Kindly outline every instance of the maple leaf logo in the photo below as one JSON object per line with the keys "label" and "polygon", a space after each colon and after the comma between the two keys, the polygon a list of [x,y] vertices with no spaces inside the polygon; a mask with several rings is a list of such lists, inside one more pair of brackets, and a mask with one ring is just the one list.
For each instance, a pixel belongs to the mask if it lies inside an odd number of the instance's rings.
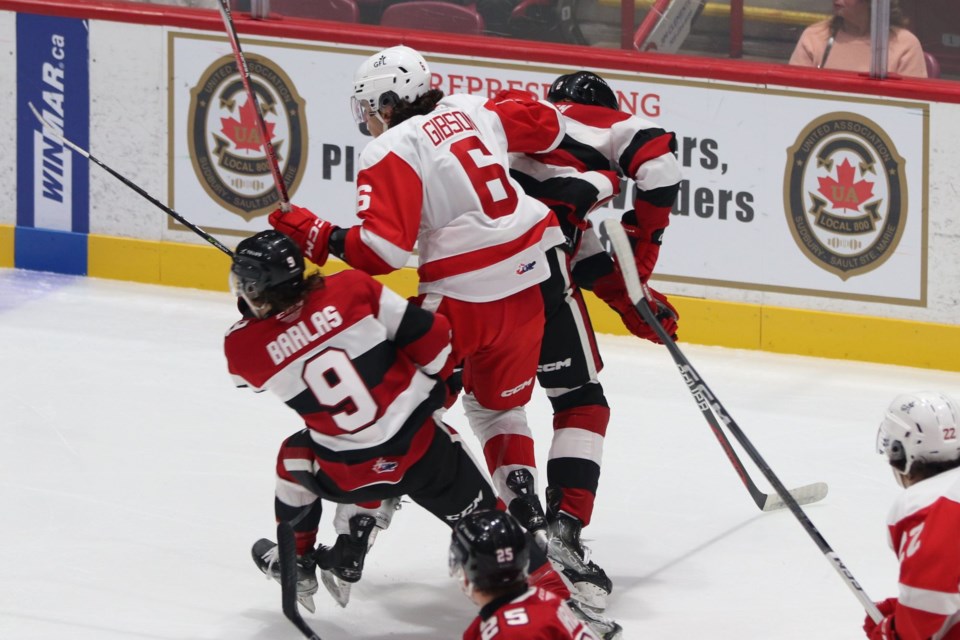
{"label": "maple leaf logo", "polygon": [[820,186],[818,191],[827,198],[835,209],[844,209],[858,211],[863,203],[873,196],[873,182],[862,180],[854,181],[856,170],[846,158],[841,165],[837,165],[837,181],[831,177],[817,178]]}
{"label": "maple leaf logo", "polygon": [[[239,108],[239,121],[233,117],[227,118],[221,118],[221,131],[227,138],[233,142],[237,150],[244,150],[257,151],[263,149],[263,143],[257,123],[256,107],[251,99],[247,98],[245,104]],[[267,134],[272,142],[275,124],[265,122]]]}

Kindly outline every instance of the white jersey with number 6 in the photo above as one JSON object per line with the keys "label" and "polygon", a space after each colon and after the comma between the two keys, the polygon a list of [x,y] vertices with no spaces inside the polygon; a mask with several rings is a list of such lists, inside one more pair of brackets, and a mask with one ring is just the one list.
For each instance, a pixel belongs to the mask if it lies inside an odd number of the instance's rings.
{"label": "white jersey with number 6", "polygon": [[361,154],[358,178],[358,215],[362,223],[348,230],[344,258],[350,265],[376,275],[404,267],[416,244],[419,251],[420,294],[434,293],[469,302],[496,301],[544,281],[550,272],[544,253],[564,240],[551,209],[525,194],[509,174],[509,152],[541,153],[555,149],[564,135],[564,125],[555,107],[521,92],[492,99],[460,94],[443,98],[432,112],[403,121],[370,142]]}

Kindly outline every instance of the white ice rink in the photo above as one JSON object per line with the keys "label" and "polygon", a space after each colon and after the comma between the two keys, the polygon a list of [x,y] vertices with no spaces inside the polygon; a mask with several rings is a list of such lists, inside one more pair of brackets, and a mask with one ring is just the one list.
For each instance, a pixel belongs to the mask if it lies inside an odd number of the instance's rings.
{"label": "white ice rink", "polygon": [[[272,498],[275,451],[282,438],[301,427],[297,416],[272,396],[235,389],[225,370],[221,336],[238,316],[230,295],[12,270],[0,272],[0,639],[156,639],[293,640],[303,637],[281,614],[278,585],[264,578],[251,562],[249,548],[258,537],[275,537]],[[626,639],[862,639],[860,605],[789,511],[762,514],[754,505],[690,396],[665,348],[626,337],[602,337],[600,344],[607,364],[602,376],[612,410],[595,519],[584,535],[615,584],[608,612],[624,625]],[[788,488],[822,480],[830,485],[829,497],[805,511],[875,601],[894,594],[897,565],[883,535],[886,510],[899,489],[872,444],[881,412],[896,393],[930,388],[960,395],[960,374],[680,344],[684,351],[774,471]],[[346,638],[457,639],[475,611],[446,573],[448,529],[414,504],[407,504],[377,541],[347,609],[338,609],[321,588],[317,614],[305,616],[324,640]],[[545,461],[551,423],[549,403],[538,389],[528,412]],[[458,408],[447,415],[454,427],[468,431]],[[760,472],[748,465],[757,484],[770,491]],[[326,515],[320,537],[333,540]]]}

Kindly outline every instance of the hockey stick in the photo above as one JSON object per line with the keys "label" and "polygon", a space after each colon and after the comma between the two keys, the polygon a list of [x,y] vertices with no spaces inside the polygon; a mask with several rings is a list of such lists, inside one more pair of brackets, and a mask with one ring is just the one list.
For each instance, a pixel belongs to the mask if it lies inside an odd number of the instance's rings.
{"label": "hockey stick", "polygon": [[321,640],[320,636],[317,635],[305,621],[300,613],[298,605],[297,580],[297,561],[295,537],[292,526],[288,522],[280,521],[277,527],[278,550],[281,579],[282,609],[284,614],[301,632],[309,640]]}
{"label": "hockey stick", "polygon": [[[786,488],[696,371],[671,337],[659,323],[647,301],[653,299],[646,286],[639,279],[629,241],[621,223],[613,218],[601,223],[600,239],[605,248],[616,260],[620,266],[631,301],[643,318],[669,350],[695,400],[757,502],[762,505],[756,497],[765,495],[754,486],[721,429],[719,421],[723,422],[773,487],[783,504],[790,510],[853,592],[871,618],[878,623],[884,618],[879,610],[814,525],[800,506],[801,498],[815,497],[807,502],[817,501],[826,495],[827,488],[824,483],[817,483],[792,491]],[[793,492],[799,492],[802,496],[796,497]]]}
{"label": "hockey stick", "polygon": [[65,137],[56,127],[45,121],[33,104],[28,102],[28,106],[38,121],[44,128],[46,133],[57,139],[64,145],[83,157],[99,166],[143,197],[201,237],[209,243],[227,255],[233,258],[233,252],[215,238],[205,231],[187,220],[178,213],[165,205],[136,184],[113,169],[88,152]]}
{"label": "hockey stick", "polygon": [[[733,420],[696,372],[671,338],[656,319],[647,304],[640,304],[636,301],[647,295],[645,286],[640,281],[635,269],[621,269],[631,301],[636,305],[644,320],[651,326],[670,351],[699,407],[722,448],[757,506],[763,511],[771,511],[788,506],[778,493],[769,494],[760,490],[751,478],[721,427],[721,421],[729,427]],[[792,489],[787,491],[798,504],[809,504],[823,499],[829,490],[825,483],[817,482]],[[622,231],[622,226],[614,221],[608,229],[608,221],[601,224],[600,239],[606,250],[621,264],[614,239],[610,234],[610,228]],[[633,264],[632,254],[628,243],[623,254],[627,264]]]}
{"label": "hockey stick", "polygon": [[278,192],[280,209],[284,212],[290,211],[289,196],[280,169],[278,159],[269,134],[260,104],[251,84],[249,68],[241,47],[229,5],[230,0],[219,0],[219,10],[229,38],[235,57],[239,74],[247,94],[255,109],[257,125],[266,153],[272,176]]}

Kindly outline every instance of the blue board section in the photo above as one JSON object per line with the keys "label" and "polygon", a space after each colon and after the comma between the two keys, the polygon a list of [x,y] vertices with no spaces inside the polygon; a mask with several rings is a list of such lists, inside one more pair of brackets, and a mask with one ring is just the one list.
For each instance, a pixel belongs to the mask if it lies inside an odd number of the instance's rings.
{"label": "blue board section", "polygon": [[[50,126],[84,149],[89,148],[89,45],[87,20],[18,13],[16,25],[17,53],[17,227],[32,227],[84,234],[89,233],[89,167],[87,161],[64,146],[38,123],[27,104],[32,103]],[[18,266],[21,253],[19,245],[16,253]]]}
{"label": "blue board section", "polygon": [[17,268],[77,275],[87,275],[88,255],[88,234],[25,227],[16,227],[15,232],[15,264]]}

